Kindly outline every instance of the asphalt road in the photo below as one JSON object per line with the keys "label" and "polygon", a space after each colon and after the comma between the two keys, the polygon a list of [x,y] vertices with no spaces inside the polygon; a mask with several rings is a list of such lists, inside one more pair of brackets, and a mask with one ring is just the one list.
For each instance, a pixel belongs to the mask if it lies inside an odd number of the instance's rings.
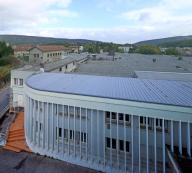
{"label": "asphalt road", "polygon": [[57,160],[42,156],[31,153],[21,152],[22,153],[17,153],[2,149],[0,149],[0,173],[100,173],[97,171],[93,170],[79,166],[75,165],[62,161]]}
{"label": "asphalt road", "polygon": [[[7,88],[0,90],[0,112],[9,104],[10,91],[10,87],[7,87]],[[0,113],[0,117],[0,119],[2,115]]]}

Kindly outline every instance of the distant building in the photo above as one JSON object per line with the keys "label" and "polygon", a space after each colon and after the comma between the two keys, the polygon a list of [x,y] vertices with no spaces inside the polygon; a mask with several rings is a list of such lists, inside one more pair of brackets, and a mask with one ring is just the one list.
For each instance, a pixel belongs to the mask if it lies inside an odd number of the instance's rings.
{"label": "distant building", "polygon": [[30,45],[15,45],[14,47],[13,45],[14,55],[16,57],[29,57],[29,50],[34,46]]}
{"label": "distant building", "polygon": [[33,47],[29,50],[29,62],[32,63],[32,62],[37,63],[44,62],[42,63],[49,62],[50,62],[62,59],[62,57],[65,53],[65,49],[66,50],[64,46],[58,45],[41,45]]}
{"label": "distant building", "polygon": [[132,48],[131,46],[130,46],[120,46],[119,49],[123,50],[124,53],[128,53],[131,47]]}

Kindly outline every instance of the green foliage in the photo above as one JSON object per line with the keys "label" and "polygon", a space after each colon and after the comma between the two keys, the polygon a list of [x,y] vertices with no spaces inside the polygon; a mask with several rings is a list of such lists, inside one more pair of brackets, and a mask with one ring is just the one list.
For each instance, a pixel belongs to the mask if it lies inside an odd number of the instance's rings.
{"label": "green foliage", "polygon": [[168,55],[172,55],[179,56],[179,53],[177,49],[175,48],[169,48],[165,50],[165,54]]}
{"label": "green foliage", "polygon": [[100,53],[100,50],[103,50],[103,52],[118,52],[123,53],[123,50],[121,49],[119,49],[119,45],[118,44],[108,43],[101,43],[95,42],[97,43],[92,44],[94,43],[90,44],[85,44],[84,46],[84,50],[85,52],[94,53]]}
{"label": "green foliage", "polygon": [[12,50],[11,46],[7,46],[5,42],[0,42],[0,58],[8,56],[13,54],[13,48]]}
{"label": "green foliage", "polygon": [[134,52],[133,53],[148,54],[161,54],[160,48],[155,46],[145,45],[143,45],[138,47],[134,50],[130,50]]}

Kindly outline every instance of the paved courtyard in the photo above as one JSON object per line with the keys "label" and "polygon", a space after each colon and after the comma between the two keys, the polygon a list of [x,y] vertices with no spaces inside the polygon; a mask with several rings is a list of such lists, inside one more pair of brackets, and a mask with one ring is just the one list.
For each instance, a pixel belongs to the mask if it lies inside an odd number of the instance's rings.
{"label": "paved courtyard", "polygon": [[24,152],[16,153],[8,150],[2,149],[0,149],[0,173],[100,173],[97,171],[75,165],[65,162],[34,154]]}

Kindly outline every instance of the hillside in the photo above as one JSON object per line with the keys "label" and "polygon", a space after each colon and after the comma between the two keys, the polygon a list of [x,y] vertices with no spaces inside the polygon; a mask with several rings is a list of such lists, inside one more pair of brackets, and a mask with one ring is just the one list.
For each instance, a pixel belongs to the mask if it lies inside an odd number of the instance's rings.
{"label": "hillside", "polygon": [[192,47],[192,36],[178,36],[176,37],[171,37],[159,39],[157,39],[142,41],[135,44],[137,45],[151,45],[165,47]]}
{"label": "hillside", "polygon": [[91,43],[100,42],[98,41],[82,39],[72,39],[60,38],[44,37],[31,36],[17,35],[0,35],[0,41],[4,41],[13,44],[35,44],[33,45],[40,44],[72,44],[76,45],[81,44]]}

